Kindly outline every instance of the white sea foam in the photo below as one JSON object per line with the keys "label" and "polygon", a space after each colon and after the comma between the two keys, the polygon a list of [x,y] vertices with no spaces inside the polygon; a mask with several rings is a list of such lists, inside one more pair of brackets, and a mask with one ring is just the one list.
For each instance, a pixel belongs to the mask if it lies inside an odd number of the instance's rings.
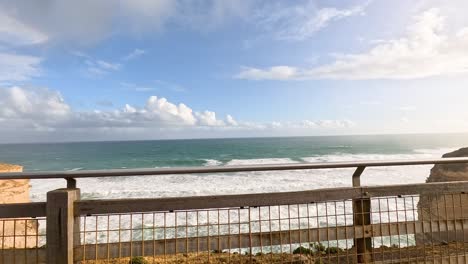
{"label": "white sea foam", "polygon": [[[81,189],[84,196],[96,198],[149,197],[190,196],[203,195],[250,193],[289,191],[296,191],[323,188],[351,186],[351,176],[353,168],[348,169],[334,169],[312,170],[252,172],[205,174],[193,175],[165,175],[155,176],[100,178],[78,179],[78,185]],[[367,168],[362,177],[362,183],[366,185],[400,184],[424,182],[429,175],[431,165],[421,165],[417,166],[383,167]],[[358,160],[386,160],[424,158],[436,158],[450,150],[444,149],[431,149],[427,150],[419,150],[413,154],[332,154],[328,155],[302,158],[303,162],[328,162]],[[31,196],[34,201],[43,201],[47,191],[63,187],[66,183],[62,180],[32,180]],[[281,163],[295,163],[299,162],[288,158],[266,158],[264,159],[236,159],[229,161],[225,165],[276,164]],[[218,165],[219,161],[207,160],[205,166]]]}
{"label": "white sea foam", "polygon": [[298,163],[299,162],[288,158],[265,158],[261,159],[234,159],[226,163],[226,165],[246,165],[275,164]]}
{"label": "white sea foam", "polygon": [[204,160],[205,162],[204,166],[218,166],[222,165],[222,162],[218,160],[212,159],[206,159]]}
{"label": "white sea foam", "polygon": [[67,171],[78,171],[84,169],[81,167],[77,167],[79,168],[68,169]]}

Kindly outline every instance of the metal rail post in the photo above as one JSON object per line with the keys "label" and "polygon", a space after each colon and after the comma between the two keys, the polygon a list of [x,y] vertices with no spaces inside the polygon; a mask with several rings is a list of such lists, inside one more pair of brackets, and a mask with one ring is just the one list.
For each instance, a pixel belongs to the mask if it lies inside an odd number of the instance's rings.
{"label": "metal rail post", "polygon": [[[364,193],[362,198],[353,200],[353,216],[354,226],[362,226],[365,235],[366,231],[365,226],[370,225],[371,223],[371,202],[369,197],[365,197]],[[357,263],[368,263],[372,262],[372,237],[367,237],[365,238],[355,238],[354,243],[356,250],[357,260],[356,258]],[[353,187],[360,187],[360,177],[365,169],[364,165],[356,168],[356,170],[353,175],[352,178]]]}

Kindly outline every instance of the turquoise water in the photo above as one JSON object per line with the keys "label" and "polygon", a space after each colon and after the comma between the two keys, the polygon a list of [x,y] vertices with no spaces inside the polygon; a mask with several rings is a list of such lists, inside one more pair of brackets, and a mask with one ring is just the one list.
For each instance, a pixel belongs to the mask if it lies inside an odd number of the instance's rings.
{"label": "turquoise water", "polygon": [[[64,170],[69,171],[92,169],[144,168],[184,166],[212,166],[312,162],[323,162],[361,160],[384,160],[430,158],[437,158],[445,153],[468,145],[468,134],[452,134],[450,135],[405,135],[318,137],[264,138],[183,140],[68,143],[38,144],[14,144],[0,145],[0,161],[23,165],[26,171]],[[78,183],[84,198],[163,197],[248,193],[311,190],[319,188],[351,186],[351,176],[354,169],[336,169],[332,170],[311,170],[289,171],[173,175],[79,179]],[[424,182],[432,166],[406,166],[408,167],[367,168],[362,177],[362,184],[371,185],[414,183]],[[45,200],[45,195],[48,191],[65,186],[65,180],[31,180],[31,198],[35,201]]]}
{"label": "turquoise water", "polygon": [[468,134],[453,134],[449,135],[403,135],[369,136],[303,137],[279,138],[212,139],[141,141],[66,143],[23,144],[14,144],[0,145],[0,161],[21,164],[27,171],[48,170],[110,169],[115,168],[142,168],[188,166],[219,165],[228,164],[234,160],[252,160],[260,162],[270,159],[289,159],[293,161],[303,161],[303,157],[316,157],[337,154],[345,155],[362,154],[377,154],[381,155],[394,154],[414,154],[416,150],[425,149],[458,148],[468,145]]}

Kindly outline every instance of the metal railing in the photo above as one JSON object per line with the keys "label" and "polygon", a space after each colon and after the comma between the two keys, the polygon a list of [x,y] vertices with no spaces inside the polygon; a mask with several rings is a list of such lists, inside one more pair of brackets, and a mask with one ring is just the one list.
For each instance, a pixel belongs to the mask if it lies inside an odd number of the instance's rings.
{"label": "metal railing", "polygon": [[[424,263],[466,263],[466,246],[468,239],[468,182],[451,182],[361,187],[359,179],[365,167],[468,163],[468,158],[417,160],[294,164],[181,168],[60,172],[9,173],[0,174],[1,180],[60,178],[66,179],[68,188],[55,190],[48,193],[46,202],[0,205],[0,263],[127,263],[136,257],[144,257],[150,263]],[[75,178],[253,171],[352,168],[357,168],[352,178],[353,187],[290,192],[141,199],[80,200],[80,191],[76,187]]]}

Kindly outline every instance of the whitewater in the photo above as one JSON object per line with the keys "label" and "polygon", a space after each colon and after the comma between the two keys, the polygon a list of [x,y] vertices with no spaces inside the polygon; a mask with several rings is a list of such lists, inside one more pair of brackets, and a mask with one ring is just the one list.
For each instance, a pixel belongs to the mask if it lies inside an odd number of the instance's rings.
{"label": "whitewater", "polygon": [[[259,193],[297,191],[326,188],[351,186],[351,178],[354,168],[339,169],[302,170],[228,173],[174,175],[138,176],[78,179],[77,183],[82,193],[82,199],[115,198],[144,198],[194,196],[225,194]],[[441,148],[439,149],[416,149],[413,154],[345,154],[341,153],[309,157],[304,157],[299,160],[283,158],[234,159],[224,163],[220,161],[210,159],[204,160],[204,166],[218,166],[268,164],[279,164],[350,161],[370,161],[440,158],[443,154],[455,150],[451,148]],[[377,167],[367,168],[361,177],[361,184],[369,186],[377,185],[423,183],[429,175],[432,165],[411,166]],[[31,180],[31,197],[33,201],[44,201],[47,191],[64,187],[64,180]],[[81,170],[81,168],[74,168],[69,171]]]}

